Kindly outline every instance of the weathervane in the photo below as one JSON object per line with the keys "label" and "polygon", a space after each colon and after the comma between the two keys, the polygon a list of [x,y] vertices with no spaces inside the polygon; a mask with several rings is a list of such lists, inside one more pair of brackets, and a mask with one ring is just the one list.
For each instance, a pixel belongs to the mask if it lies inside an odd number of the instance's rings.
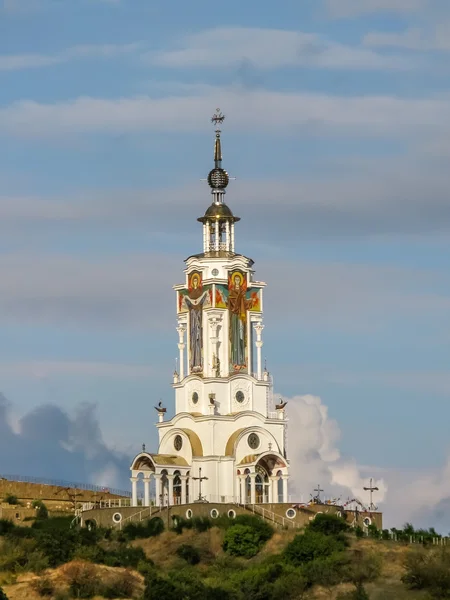
{"label": "weathervane", "polygon": [[224,122],[225,118],[225,114],[224,116],[219,107],[218,109],[217,107],[216,112],[211,119],[211,121],[217,128],[217,125],[221,125]]}

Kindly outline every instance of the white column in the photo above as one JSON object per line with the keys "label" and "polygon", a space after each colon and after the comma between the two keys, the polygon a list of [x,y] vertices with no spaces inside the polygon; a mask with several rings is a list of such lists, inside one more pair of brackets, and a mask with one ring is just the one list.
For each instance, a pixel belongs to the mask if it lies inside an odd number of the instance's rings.
{"label": "white column", "polygon": [[289,476],[287,475],[282,475],[283,487],[283,502],[286,503],[288,502],[288,482]]}
{"label": "white column", "polygon": [[204,252],[207,252],[207,230],[206,223],[204,223],[203,226],[203,236]]}
{"label": "white column", "polygon": [[161,492],[162,494],[161,485],[161,474],[156,474],[154,475],[155,481],[156,497],[155,502],[156,506],[160,507],[161,505]]}
{"label": "white column", "polygon": [[250,473],[251,491],[251,504],[255,504],[256,502],[256,488],[255,483],[256,477],[256,473]]}
{"label": "white column", "polygon": [[270,478],[271,482],[272,496],[272,501],[273,503],[277,503],[279,502],[278,493],[278,485],[279,477],[275,476],[271,476]]}
{"label": "white column", "polygon": [[144,477],[144,506],[150,506],[150,475],[146,477]]}
{"label": "white column", "polygon": [[246,475],[240,475],[240,501],[242,504],[246,504],[246,488],[245,490]]}
{"label": "white column", "polygon": [[181,481],[181,504],[183,504],[183,505],[187,503],[186,496],[186,486],[187,476],[184,475],[180,477]]}
{"label": "white column", "polygon": [[206,241],[205,252],[211,251],[210,250],[211,232],[210,223],[208,220],[206,223]]}
{"label": "white column", "polygon": [[136,477],[131,477],[130,480],[132,484],[132,506],[134,506],[134,507],[138,505],[137,500],[137,486],[138,478]]}
{"label": "white column", "polygon": [[231,249],[230,247],[231,252],[234,252],[235,247],[234,228],[234,223],[231,224],[230,239],[230,243]]}
{"label": "white column", "polygon": [[241,495],[241,490],[240,475],[236,475],[235,490],[235,501],[239,503],[240,502],[242,501],[240,499]]}
{"label": "white column", "polygon": [[219,221],[220,220],[216,219],[215,224],[215,250],[218,251],[219,251],[220,248],[219,243]]}
{"label": "white column", "polygon": [[178,345],[179,353],[179,374],[180,382],[184,377],[184,352],[185,346],[184,339],[184,335],[186,331],[186,327],[184,324],[180,324],[177,328],[177,331],[179,335],[179,341]]}
{"label": "white column", "polygon": [[229,251],[230,251],[231,246],[230,233],[230,223],[227,219],[225,226],[226,244],[226,250]]}
{"label": "white column", "polygon": [[263,345],[262,341],[261,336],[264,326],[262,323],[258,322],[259,323],[255,323],[254,328],[257,338],[255,343],[257,351],[257,379],[260,380],[262,379],[262,368],[261,349]]}
{"label": "white column", "polygon": [[167,475],[168,483],[168,493],[169,497],[168,499],[168,503],[170,506],[174,504],[173,489],[173,487],[174,475]]}
{"label": "white column", "polygon": [[272,477],[269,477],[268,496],[268,503],[271,504],[273,503],[273,484]]}

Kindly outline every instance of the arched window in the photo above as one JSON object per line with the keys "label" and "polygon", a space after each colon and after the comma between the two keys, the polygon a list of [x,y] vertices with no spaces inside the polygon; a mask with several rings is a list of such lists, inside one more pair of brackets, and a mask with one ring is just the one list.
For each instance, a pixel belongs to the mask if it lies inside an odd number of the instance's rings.
{"label": "arched window", "polygon": [[173,489],[173,503],[176,504],[180,504],[181,502],[181,487],[182,483],[181,481],[180,472],[175,470],[174,474]]}

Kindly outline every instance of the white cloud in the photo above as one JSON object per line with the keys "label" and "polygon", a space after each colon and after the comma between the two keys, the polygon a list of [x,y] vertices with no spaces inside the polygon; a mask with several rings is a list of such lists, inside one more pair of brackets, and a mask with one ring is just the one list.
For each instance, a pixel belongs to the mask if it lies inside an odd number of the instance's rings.
{"label": "white cloud", "polygon": [[110,58],[125,54],[129,54],[138,50],[142,46],[137,43],[131,43],[122,45],[114,44],[92,45],[80,45],[69,48],[53,55],[27,54],[22,54],[14,55],[12,54],[0,55],[0,71],[10,71],[45,67],[64,63],[75,59],[98,58]]}
{"label": "white cloud", "polygon": [[394,13],[407,14],[416,13],[428,7],[435,0],[326,0],[326,5],[330,14],[334,17],[342,18],[349,17],[356,17],[362,15],[381,12],[384,13]]}
{"label": "white cloud", "polygon": [[364,96],[354,97],[309,93],[284,93],[265,90],[245,90],[238,88],[202,88],[200,92],[187,95],[156,98],[146,96],[111,99],[83,97],[68,101],[45,104],[32,101],[20,101],[0,109],[0,132],[31,137],[49,137],[90,132],[101,133],[141,133],[145,131],[197,131],[205,128],[205,114],[210,114],[211,106],[216,106],[219,98],[222,106],[227,106],[227,113],[234,116],[229,123],[230,128],[241,131],[269,131],[279,134],[293,133],[303,126],[321,128],[322,133],[344,132],[348,135],[393,135],[399,132],[410,133],[433,128],[437,131],[450,125],[450,102],[447,98],[429,99],[415,99],[390,96]]}
{"label": "white cloud", "polygon": [[426,51],[450,51],[450,25],[447,23],[442,23],[435,26],[432,32],[417,28],[409,28],[404,31],[395,33],[379,32],[371,32],[365,35],[363,42],[366,46],[399,48],[411,50]]}
{"label": "white cloud", "polygon": [[156,65],[172,68],[201,67],[221,68],[228,67],[239,67],[243,62],[248,63],[253,67],[261,69],[274,69],[284,67],[295,67],[299,66],[317,68],[340,69],[406,69],[413,68],[415,64],[398,57],[387,57],[360,47],[350,46],[327,40],[316,34],[272,29],[244,28],[217,28],[186,37],[182,49],[146,54],[143,58]]}

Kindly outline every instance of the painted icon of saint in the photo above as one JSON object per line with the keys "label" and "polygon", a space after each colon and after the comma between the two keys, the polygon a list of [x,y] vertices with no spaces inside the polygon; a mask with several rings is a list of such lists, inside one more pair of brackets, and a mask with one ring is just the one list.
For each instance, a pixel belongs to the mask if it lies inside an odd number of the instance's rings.
{"label": "painted icon of saint", "polygon": [[232,368],[236,371],[241,370],[247,366],[246,353],[246,340],[247,310],[251,308],[253,301],[246,298],[246,280],[244,275],[240,271],[236,271],[231,274],[229,283],[228,302],[230,329],[229,328],[230,346],[230,361]]}
{"label": "painted icon of saint", "polygon": [[203,306],[208,298],[209,290],[203,292],[201,276],[199,273],[194,273],[190,276],[189,287],[189,293],[185,296],[184,301],[189,311],[189,322],[190,346],[189,350],[190,364],[190,373],[202,372],[203,368],[202,346],[203,342],[203,318],[202,320]]}

